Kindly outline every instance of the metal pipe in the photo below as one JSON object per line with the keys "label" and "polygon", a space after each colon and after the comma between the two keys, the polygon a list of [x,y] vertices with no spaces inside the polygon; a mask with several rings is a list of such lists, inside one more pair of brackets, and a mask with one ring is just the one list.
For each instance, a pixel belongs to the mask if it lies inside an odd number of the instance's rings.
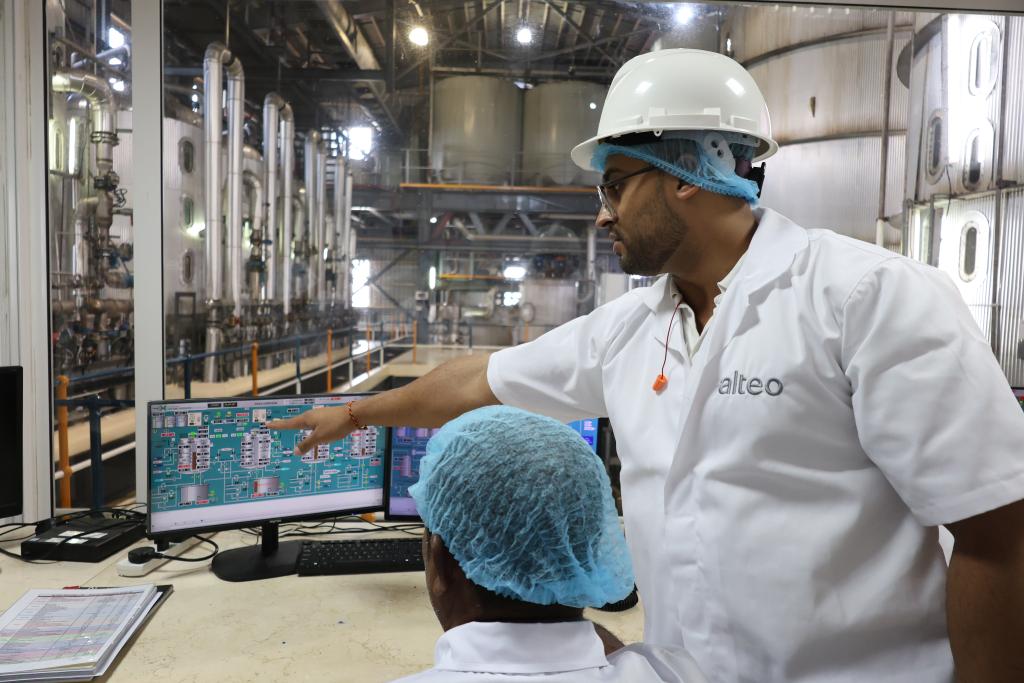
{"label": "metal pipe", "polygon": [[51,80],[52,89],[56,92],[74,93],[82,96],[88,101],[92,123],[91,138],[94,144],[96,153],[95,163],[98,177],[107,175],[113,170],[113,148],[117,143],[114,95],[109,83],[101,77],[82,71],[55,72]]}
{"label": "metal pipe", "polygon": [[[250,210],[251,257],[255,257],[260,260],[266,265],[265,251],[263,244],[265,237],[264,231],[265,227],[265,215],[266,207],[263,183],[257,174],[246,169],[243,173],[243,184],[249,187],[252,200]],[[256,273],[255,286],[250,282],[249,295],[250,304],[259,301],[264,301],[265,297],[258,283],[258,273]]]}
{"label": "metal pipe", "polygon": [[[236,59],[229,66],[229,75],[227,93],[228,115],[228,165],[227,182],[228,198],[227,221],[227,239],[233,302],[235,315],[241,317],[241,293],[244,274],[242,266],[242,179],[244,100],[244,74],[241,63]],[[230,69],[237,64],[236,74]]]}
{"label": "metal pipe", "polygon": [[340,276],[342,287],[342,298],[343,304],[346,308],[351,305],[351,262],[355,255],[353,234],[351,221],[352,215],[353,177],[346,167],[344,198],[344,205],[342,227],[342,241],[344,252]]}
{"label": "metal pipe", "polygon": [[285,316],[290,313],[291,294],[292,262],[293,216],[292,209],[294,166],[294,120],[291,105],[285,104],[280,113],[282,122],[281,131],[281,160],[283,179],[282,207],[284,212],[283,231],[283,243],[281,251],[283,260],[283,287],[282,291]]}
{"label": "metal pipe", "polygon": [[[284,123],[282,119],[286,111],[287,120],[292,118],[292,112],[290,107],[278,93],[270,92],[264,97],[263,114],[263,135],[267,205],[266,239],[269,243],[269,249],[265,250],[266,274],[266,300],[273,301],[276,296],[276,272],[278,233],[278,146],[282,148],[282,163],[284,146],[288,143],[284,139]],[[284,207],[290,206],[290,197],[286,197],[283,203]],[[285,215],[289,213],[286,208]]]}
{"label": "metal pipe", "polygon": [[[317,206],[320,198],[318,194],[318,157],[321,135],[319,131],[311,130],[307,134],[304,149],[304,164],[307,224],[305,235],[307,244],[311,246],[315,246],[320,227],[316,220],[319,214]],[[315,265],[307,262],[306,296],[311,300],[315,294]]]}
{"label": "metal pipe", "polygon": [[99,200],[97,196],[80,199],[77,203],[74,214],[74,238],[71,267],[73,276],[81,278],[83,282],[89,277],[89,256],[90,252],[88,240],[88,231],[89,217],[95,213]]}
{"label": "metal pipe", "polygon": [[[205,351],[212,352],[218,350],[220,341],[219,310],[223,297],[223,253],[222,248],[223,234],[221,141],[223,130],[223,114],[222,99],[224,66],[228,66],[229,88],[235,95],[242,75],[242,66],[222,43],[209,44],[205,54],[203,66],[204,80],[204,92],[203,101],[205,157],[205,258],[206,288],[209,298],[207,304],[210,312],[207,325]],[[213,355],[204,360],[204,379],[208,382],[216,381],[217,360]]]}
{"label": "metal pipe", "polygon": [[[301,190],[293,196],[292,210],[294,214],[293,223],[297,226],[303,226],[306,224],[307,204],[304,194]],[[287,281],[289,289],[291,286],[291,260],[287,258],[289,279]],[[299,288],[296,285],[295,290],[296,295],[300,294]],[[290,300],[290,298],[286,298],[286,302]],[[287,297],[289,293],[285,292]]]}
{"label": "metal pipe", "polygon": [[345,207],[344,200],[347,172],[343,151],[334,159],[335,173],[335,179],[333,189],[333,204],[334,220],[333,225],[327,236],[327,247],[329,256],[333,265],[332,270],[335,276],[335,283],[330,294],[330,298],[333,304],[337,299],[341,284],[340,280],[345,260],[346,244],[343,238],[340,249],[336,249],[336,237],[338,232],[343,232]]}
{"label": "metal pipe", "polygon": [[326,295],[326,279],[325,275],[326,265],[324,255],[327,228],[326,215],[326,142],[321,139],[317,152],[317,180],[318,184],[317,193],[317,224],[315,261],[317,273],[316,278],[316,296],[320,310],[324,310]]}
{"label": "metal pipe", "polygon": [[887,181],[890,119],[889,113],[891,97],[892,75],[892,66],[894,47],[895,11],[890,11],[888,15],[886,37],[886,50],[884,64],[882,109],[882,127],[878,200],[878,208],[876,224],[876,245],[885,247],[885,212]]}

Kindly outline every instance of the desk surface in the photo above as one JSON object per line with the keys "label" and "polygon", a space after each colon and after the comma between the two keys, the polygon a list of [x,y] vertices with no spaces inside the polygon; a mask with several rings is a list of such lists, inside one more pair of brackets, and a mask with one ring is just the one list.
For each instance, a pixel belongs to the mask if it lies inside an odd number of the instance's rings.
{"label": "desk surface", "polygon": [[[174,584],[174,591],[105,679],[111,683],[172,681],[180,683],[207,681],[302,681],[368,683],[383,682],[428,668],[432,663],[434,641],[442,633],[428,601],[422,572],[318,577],[288,577],[244,583],[222,582],[209,571],[209,563],[169,562],[147,576],[134,579],[119,577],[115,564],[128,553],[124,551],[99,564],[70,563],[26,564],[0,555],[0,611],[10,606],[28,589],[76,585],[115,586],[145,583]],[[637,607],[620,614],[587,611],[587,616],[607,627],[627,643],[639,640],[642,634],[642,608]],[[253,543],[256,538],[235,530],[214,536],[222,550]],[[201,543],[186,551],[185,556],[202,556],[209,552]],[[359,535],[359,538],[378,538],[397,533]],[[6,549],[16,550],[16,544],[3,544]]]}

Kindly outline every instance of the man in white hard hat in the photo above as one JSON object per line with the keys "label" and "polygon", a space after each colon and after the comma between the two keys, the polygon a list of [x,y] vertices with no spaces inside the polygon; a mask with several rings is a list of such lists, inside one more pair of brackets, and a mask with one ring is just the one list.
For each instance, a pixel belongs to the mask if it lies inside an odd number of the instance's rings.
{"label": "man in white hard hat", "polygon": [[[805,229],[774,212],[759,208],[755,162],[775,153],[765,101],[749,73],[725,56],[696,50],[668,50],[632,58],[615,76],[602,111],[598,134],[572,150],[575,163],[604,172],[598,225],[608,230],[624,271],[664,277],[522,346],[454,361],[399,389],[338,409],[310,412],[278,426],[315,428],[307,446],[347,434],[358,423],[436,426],[472,408],[500,402],[566,420],[607,414],[614,428],[622,464],[622,492],[626,530],[645,613],[645,641],[687,647],[710,680],[718,682],[935,682],[960,681],[1024,681],[1024,418],[986,342],[948,277],[927,266],[831,232]],[[938,525],[947,525],[956,540],[948,571],[936,539]]]}

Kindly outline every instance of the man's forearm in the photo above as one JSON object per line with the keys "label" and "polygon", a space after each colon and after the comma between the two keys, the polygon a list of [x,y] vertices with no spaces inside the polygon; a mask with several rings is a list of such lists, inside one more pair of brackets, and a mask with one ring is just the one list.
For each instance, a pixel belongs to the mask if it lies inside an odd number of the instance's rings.
{"label": "man's forearm", "polygon": [[[1006,553],[993,556],[972,553],[954,548],[947,578],[947,623],[956,669],[956,683],[1018,683],[1024,680],[1024,556],[1020,550],[1014,551],[1008,547]],[[1016,539],[1006,539],[1007,546],[1020,547]]]}
{"label": "man's forearm", "polygon": [[422,377],[403,387],[379,394],[359,402],[355,410],[361,422],[378,425],[398,426],[439,427],[448,421],[470,410],[500,403],[491,390],[486,378],[488,354],[475,354],[446,362]]}

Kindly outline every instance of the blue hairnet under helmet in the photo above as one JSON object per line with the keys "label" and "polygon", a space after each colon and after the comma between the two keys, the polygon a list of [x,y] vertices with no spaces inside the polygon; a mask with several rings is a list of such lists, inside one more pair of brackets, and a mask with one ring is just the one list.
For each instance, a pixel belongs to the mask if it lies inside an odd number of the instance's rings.
{"label": "blue hairnet under helmet", "polygon": [[446,424],[428,443],[426,455],[421,459],[419,480],[409,491],[429,532],[439,535],[471,582],[502,596],[542,605],[558,604],[575,607],[599,606],[625,598],[633,589],[634,579],[628,551],[613,502],[609,481],[601,461],[574,430],[551,419],[506,406],[493,406],[471,411]]}
{"label": "blue hairnet under helmet", "polygon": [[603,172],[609,156],[617,154],[642,160],[679,179],[712,192],[744,199],[751,205],[757,205],[759,191],[757,182],[740,176],[736,171],[737,163],[748,168],[755,152],[758,140],[752,136],[728,131],[706,131],[695,130],[665,132],[655,141],[633,145],[623,145],[603,141],[596,146],[592,161],[593,167]]}

